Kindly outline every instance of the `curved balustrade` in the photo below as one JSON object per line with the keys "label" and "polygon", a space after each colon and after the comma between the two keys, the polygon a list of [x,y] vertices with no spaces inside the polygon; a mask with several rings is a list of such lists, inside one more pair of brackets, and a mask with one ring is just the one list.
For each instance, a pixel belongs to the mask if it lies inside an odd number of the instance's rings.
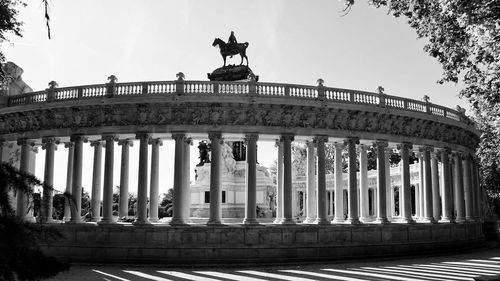
{"label": "curved balustrade", "polygon": [[[224,82],[202,81],[167,81],[165,82],[146,82],[124,83],[106,84],[60,88],[54,88],[30,93],[9,98],[8,106],[16,106],[25,104],[51,102],[70,99],[95,98],[112,95],[123,96],[145,94],[171,94],[175,93],[196,94],[251,94],[263,96],[289,96],[293,98],[316,99],[323,97],[329,102],[341,101],[356,104],[371,104],[385,107],[425,113],[448,118],[470,124],[471,120],[459,111],[427,102],[413,100],[389,95],[337,88],[305,86],[288,84],[250,82]],[[54,95],[53,99],[48,98],[50,94]]]}

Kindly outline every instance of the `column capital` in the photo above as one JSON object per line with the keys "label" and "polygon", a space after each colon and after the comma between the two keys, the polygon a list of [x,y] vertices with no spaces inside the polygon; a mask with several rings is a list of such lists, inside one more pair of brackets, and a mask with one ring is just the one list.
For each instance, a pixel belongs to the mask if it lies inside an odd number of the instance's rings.
{"label": "column capital", "polygon": [[428,145],[424,145],[419,148],[419,152],[433,152],[434,150],[434,146]]}
{"label": "column capital", "polygon": [[42,149],[47,149],[48,146],[54,144],[59,144],[59,139],[58,139],[54,137],[43,137],[42,140],[42,146],[41,144]]}
{"label": "column capital", "polygon": [[103,146],[104,143],[103,140],[92,140],[94,141],[90,141],[90,146],[92,147]]}
{"label": "column capital", "polygon": [[163,140],[159,138],[153,138],[155,139],[150,138],[148,143],[152,145],[161,146],[163,145]]}
{"label": "column capital", "polygon": [[440,149],[439,148],[439,152],[442,154],[451,154],[451,148],[447,147],[445,147]]}
{"label": "column capital", "polygon": [[114,134],[103,134],[102,136],[102,140],[107,141],[105,142],[112,141],[116,141],[118,140],[118,136]]}
{"label": "column capital", "polygon": [[186,133],[184,132],[172,132],[171,137],[173,139],[177,141],[178,140],[184,140],[182,139],[186,138]]}
{"label": "column capital", "polygon": [[360,143],[359,138],[360,137],[349,137],[345,140],[344,144],[347,145],[355,145]]}
{"label": "column capital", "polygon": [[184,140],[184,141],[187,145],[192,146],[193,144],[193,139],[190,137],[186,137]]}
{"label": "column capital", "polygon": [[66,148],[70,148],[74,147],[74,143],[70,142],[64,142],[64,147]]}
{"label": "column capital", "polygon": [[258,141],[259,137],[259,134],[257,133],[248,133],[246,134],[244,139],[245,143],[248,143],[250,141],[256,141],[254,142]]}
{"label": "column capital", "polygon": [[378,148],[379,147],[384,148],[384,149],[388,148],[388,141],[384,140],[377,140],[373,142],[373,146]]}
{"label": "column capital", "polygon": [[316,136],[313,138],[313,142],[316,146],[319,143],[323,143],[323,144],[328,142],[328,137],[326,136]]}
{"label": "column capital", "polygon": [[276,140],[275,141],[275,147],[279,147],[277,148],[281,147],[282,149],[283,145],[283,142],[281,138]]}
{"label": "column capital", "polygon": [[127,146],[133,146],[133,140],[129,139],[119,139],[118,141],[118,145]]}
{"label": "column capital", "polygon": [[29,139],[23,138],[17,140],[17,145],[31,145],[31,141],[30,143]]}
{"label": "column capital", "polygon": [[463,156],[463,153],[460,151],[452,151],[452,153],[451,153],[453,157],[459,157],[461,160]]}
{"label": "column capital", "polygon": [[222,133],[220,132],[209,132],[208,135],[209,140],[212,141],[214,139],[220,139],[218,140],[222,139]]}
{"label": "column capital", "polygon": [[403,142],[397,145],[397,149],[401,150],[404,149],[410,150],[413,149],[413,144],[409,142]]}
{"label": "column capital", "polygon": [[82,142],[87,141],[87,138],[83,135],[71,135],[70,137],[70,141],[73,142]]}
{"label": "column capital", "polygon": [[368,147],[368,145],[364,144],[360,144],[357,148],[357,150],[358,152],[367,151]]}
{"label": "column capital", "polygon": [[335,142],[334,145],[336,149],[344,149],[345,147],[345,143],[343,143]]}
{"label": "column capital", "polygon": [[137,132],[136,135],[136,139],[138,139],[142,141],[149,141],[150,137],[151,139],[151,134],[146,132]]}

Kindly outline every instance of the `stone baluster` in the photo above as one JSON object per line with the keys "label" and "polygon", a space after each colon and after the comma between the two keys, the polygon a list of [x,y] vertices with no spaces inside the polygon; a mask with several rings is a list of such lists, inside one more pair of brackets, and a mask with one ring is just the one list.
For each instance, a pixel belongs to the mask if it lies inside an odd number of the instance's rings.
{"label": "stone baluster", "polygon": [[431,146],[423,146],[423,153],[424,175],[424,204],[424,214],[423,221],[426,222],[435,223],[433,212],[433,193],[431,167],[431,152],[435,149]]}
{"label": "stone baluster", "polygon": [[275,223],[280,223],[283,217],[283,143],[281,139],[280,140],[276,140],[275,145],[278,149],[277,170],[277,183],[276,196],[277,200],[276,209],[276,216],[274,222]]}
{"label": "stone baluster", "polygon": [[71,135],[70,140],[74,145],[73,166],[72,193],[71,191],[72,200],[72,204],[75,206],[70,206],[71,212],[71,217],[68,223],[81,223],[81,210],[82,188],[82,170],[83,150],[83,146],[84,136],[80,135]]}
{"label": "stone baluster", "polygon": [[90,146],[94,148],[93,171],[92,183],[91,204],[91,215],[92,213],[91,221],[95,222],[99,222],[101,218],[101,182],[102,160],[102,150],[103,142],[100,140],[90,141]]}
{"label": "stone baluster", "polygon": [[186,219],[183,215],[182,210],[182,199],[184,190],[182,185],[183,177],[184,147],[184,143],[186,139],[185,133],[173,133],[171,138],[175,140],[175,149],[174,170],[173,207],[173,214],[171,222],[172,225],[180,225],[186,223]]}
{"label": "stone baluster", "polygon": [[443,167],[443,175],[442,179],[443,193],[442,199],[443,211],[443,215],[440,222],[454,222],[453,211],[452,193],[451,166],[449,156],[450,152],[451,152],[449,148],[441,149],[441,159]]}
{"label": "stone baluster", "polygon": [[411,195],[410,170],[409,157],[409,153],[413,147],[411,143],[405,142],[401,144],[400,143],[399,148],[401,155],[401,186],[400,191],[403,199],[400,203],[400,210],[401,218],[404,222],[409,223],[414,223],[412,216]]}
{"label": "stone baluster", "polygon": [[335,156],[334,154],[335,168],[334,172],[335,180],[335,191],[334,195],[335,207],[335,214],[333,222],[336,223],[340,223],[344,222],[343,197],[343,180],[342,157],[342,152],[344,148],[344,143],[335,143]]}
{"label": "stone baluster", "polygon": [[454,163],[454,186],[455,204],[457,213],[456,222],[460,223],[465,222],[465,211],[464,188],[463,176],[462,157],[462,153],[458,152],[453,153]]}
{"label": "stone baluster", "polygon": [[470,155],[465,155],[463,158],[463,180],[464,186],[465,214],[465,218],[467,221],[471,221],[474,219],[473,210],[473,197],[471,183],[471,163],[470,159],[471,159]]}
{"label": "stone baluster", "polygon": [[353,138],[347,138],[348,156],[348,183],[349,187],[348,200],[348,213],[349,211],[348,219],[348,223],[353,224],[359,224],[358,206],[357,183],[356,158],[356,146],[359,142],[359,138]]}
{"label": "stone baluster", "polygon": [[105,143],[105,154],[104,173],[103,196],[103,211],[102,218],[99,224],[104,224],[115,223],[112,213],[113,201],[113,192],[114,184],[113,186],[114,164],[114,148],[117,137],[111,134],[101,136]]}
{"label": "stone baluster", "polygon": [[158,216],[159,186],[159,147],[163,144],[161,139],[151,139],[150,142],[152,151],[151,154],[151,164],[150,179],[149,214],[149,222],[158,222],[159,220]]}
{"label": "stone baluster", "polygon": [[42,139],[42,149],[46,149],[45,160],[44,181],[43,192],[42,205],[41,218],[41,222],[52,222],[53,202],[53,194],[54,172],[54,160],[56,145],[57,140],[53,137],[46,137]]}
{"label": "stone baluster", "polygon": [[306,141],[307,149],[307,179],[306,183],[307,185],[306,190],[307,194],[306,209],[307,216],[303,223],[311,223],[315,221],[317,212],[316,211],[316,199],[317,201],[316,194],[316,169],[315,150],[313,141]]}
{"label": "stone baluster", "polygon": [[377,153],[377,192],[378,201],[377,208],[378,206],[377,213],[377,222],[384,224],[389,223],[387,216],[386,195],[386,191],[387,185],[386,180],[386,147],[388,146],[388,142],[384,140],[379,140],[374,143]]}
{"label": "stone baluster", "polygon": [[[64,147],[68,149],[67,165],[66,184],[65,192],[69,197],[72,193],[73,171],[74,157],[74,144],[71,142],[66,142]],[[71,219],[70,203],[66,197],[65,199],[64,210],[64,214],[63,221],[67,222]]]}
{"label": "stone baluster", "polygon": [[136,217],[133,224],[137,225],[144,224],[148,224],[149,222],[147,219],[147,205],[148,177],[147,179],[148,171],[148,145],[150,138],[150,134],[144,132],[136,133],[136,139],[139,139],[140,143],[139,148],[139,156],[138,175],[137,198],[137,210]]}
{"label": "stone baluster", "polygon": [[[30,142],[26,139],[18,139],[17,144],[21,146],[20,171],[29,172],[30,150]],[[28,198],[26,193],[21,191],[22,192],[17,192],[16,197],[16,216],[21,219],[25,221],[27,213]]]}
{"label": "stone baluster", "polygon": [[438,156],[434,151],[431,155],[431,162],[432,184],[432,196],[433,216],[435,221],[439,221],[441,217],[442,210],[441,209],[441,203],[440,192],[439,177],[438,160]]}
{"label": "stone baluster", "polygon": [[[260,135],[254,133],[245,135],[245,142],[247,146],[246,155],[246,186],[245,190],[246,194],[245,207],[245,217],[243,221],[244,224],[258,224],[258,221],[256,219],[256,209],[257,205],[256,200],[256,161],[257,147],[256,143]],[[285,173],[284,188],[284,207],[283,220],[285,220],[287,215],[287,196],[286,198],[287,193],[286,168],[286,161],[285,162],[285,168],[284,175]],[[286,159],[286,142],[284,145],[284,154]],[[291,204],[291,197],[290,200],[288,204]]]}
{"label": "stone baluster", "polygon": [[221,184],[221,175],[220,171],[221,163],[221,146],[223,143],[222,134],[219,132],[210,132],[208,136],[211,144],[211,152],[210,175],[210,210],[209,219],[207,223],[209,225],[217,225],[221,224],[221,203],[222,199]]}
{"label": "stone baluster", "polygon": [[360,205],[361,221],[366,222],[370,220],[369,214],[369,210],[368,179],[368,171],[367,167],[368,163],[367,156],[367,146],[361,143],[358,147],[360,158],[359,162],[360,176]]}
{"label": "stone baluster", "polygon": [[324,136],[319,136],[314,138],[314,142],[317,146],[318,168],[318,174],[317,200],[317,217],[314,223],[319,224],[330,224],[327,218],[327,206],[326,177],[325,148],[325,144],[328,140],[328,138]]}
{"label": "stone baluster", "polygon": [[120,183],[119,200],[119,220],[122,221],[126,219],[128,215],[128,210],[129,208],[128,203],[129,181],[129,148],[133,145],[133,141],[128,139],[118,140],[118,145],[122,146],[121,157]]}

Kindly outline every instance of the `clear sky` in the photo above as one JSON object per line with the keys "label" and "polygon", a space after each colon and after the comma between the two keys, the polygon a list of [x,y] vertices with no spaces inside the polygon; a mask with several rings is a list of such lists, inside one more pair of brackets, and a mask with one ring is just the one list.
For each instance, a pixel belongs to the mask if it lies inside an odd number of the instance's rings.
{"label": "clear sky", "polygon": [[[348,15],[341,17],[342,2],[334,0],[212,0],[155,1],[109,0],[105,1],[91,0],[52,0],[50,8],[52,39],[48,41],[41,1],[29,1],[28,8],[22,8],[20,15],[24,23],[24,38],[11,37],[11,43],[2,46],[7,59],[16,63],[24,69],[23,80],[36,91],[46,89],[48,81],[55,80],[61,87],[105,83],[108,76],[114,73],[121,82],[157,80],[174,80],[176,72],[183,72],[188,80],[207,80],[207,73],[223,65],[218,50],[210,45],[218,37],[226,41],[232,29],[239,42],[250,42],[247,51],[249,65],[262,82],[276,82],[315,85],[318,78],[324,79],[326,86],[373,91],[381,84],[388,94],[417,99],[427,94],[432,102],[450,107],[466,106],[466,102],[458,98],[459,86],[435,84],[441,73],[441,66],[421,49],[426,41],[416,39],[416,34],[404,21],[387,15],[385,10],[372,7],[359,0]],[[168,164],[173,158],[173,143],[169,140],[162,148],[162,170],[173,171]],[[271,144],[260,143],[259,147],[272,153],[259,153],[261,165],[269,165],[276,157]],[[61,171],[55,185],[64,188],[65,160],[60,160],[56,169]],[[173,184],[170,173],[163,173],[160,183],[162,193]],[[116,148],[115,185],[119,183],[119,148]],[[90,187],[92,173],[90,168],[84,171],[84,187]],[[136,184],[136,168],[131,165],[131,190]],[[91,167],[92,153],[89,149],[83,160]],[[39,161],[37,175],[43,178],[43,161]],[[61,159],[66,159],[65,149],[60,148],[56,154]],[[239,63],[239,57],[234,57],[228,63]],[[197,154],[194,148],[192,163],[196,161]],[[43,159],[45,153],[41,152],[38,158]],[[137,153],[135,144],[132,155]]]}

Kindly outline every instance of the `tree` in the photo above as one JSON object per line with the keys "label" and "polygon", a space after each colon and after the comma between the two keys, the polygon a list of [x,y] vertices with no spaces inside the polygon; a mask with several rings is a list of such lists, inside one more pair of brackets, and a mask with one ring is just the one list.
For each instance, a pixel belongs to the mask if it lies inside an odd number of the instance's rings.
{"label": "tree", "polygon": [[[457,83],[460,79],[466,86],[461,90],[460,95],[468,99],[473,109],[474,118],[478,123],[478,128],[482,133],[481,140],[477,154],[480,162],[481,187],[485,189],[489,197],[497,202],[496,198],[500,197],[500,166],[498,162],[500,146],[500,81],[500,0],[478,0],[472,1],[450,0],[369,0],[370,4],[377,8],[386,7],[389,13],[396,17],[404,17],[408,20],[408,24],[416,31],[418,37],[428,39],[424,49],[430,56],[435,57],[442,66],[443,73],[439,83],[450,82]],[[354,6],[354,0],[344,0],[346,14]],[[496,208],[500,212],[500,201]]]}
{"label": "tree", "polygon": [[[38,224],[28,223],[16,218],[11,203],[10,193],[15,192],[19,193],[24,192],[29,196],[33,194],[33,186],[43,186],[43,183],[34,176],[26,172],[20,170],[7,163],[0,163],[0,280],[38,280],[42,278],[47,278],[55,275],[59,272],[68,268],[68,265],[60,262],[52,257],[47,257],[41,249],[38,243],[39,239],[55,239],[60,238],[60,233],[50,227],[42,227]],[[48,185],[43,188],[53,188]]]}

